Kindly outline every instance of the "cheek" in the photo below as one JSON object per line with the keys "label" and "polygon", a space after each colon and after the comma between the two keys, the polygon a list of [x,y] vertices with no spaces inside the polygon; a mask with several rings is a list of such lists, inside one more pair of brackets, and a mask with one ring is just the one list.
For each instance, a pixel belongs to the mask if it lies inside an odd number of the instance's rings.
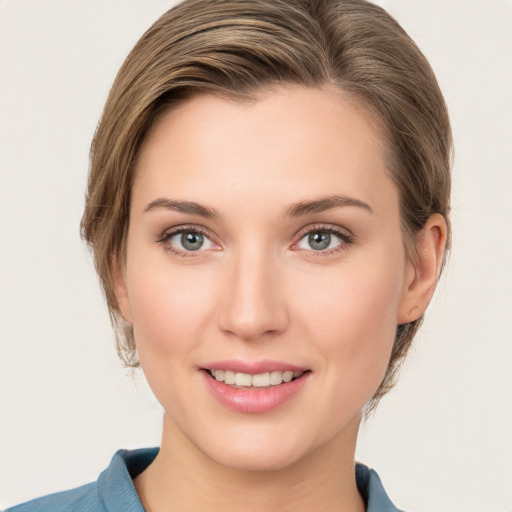
{"label": "cheek", "polygon": [[330,274],[323,275],[312,274],[301,290],[296,293],[296,297],[302,297],[300,308],[306,310],[304,317],[308,318],[311,325],[317,332],[325,332],[329,338],[339,336],[343,339],[360,338],[363,333],[368,332],[378,333],[383,328],[391,326],[393,331],[396,326],[397,311],[400,300],[402,282],[400,269],[379,268],[375,265],[365,266],[360,272],[353,268],[343,270],[336,275]]}
{"label": "cheek", "polygon": [[197,266],[184,267],[177,270],[167,263],[164,256],[163,261],[147,262],[139,266],[135,260],[128,273],[130,277],[128,288],[137,349],[142,360],[153,353],[164,355],[171,360],[173,356],[179,357],[200,343],[200,334],[211,313],[212,297],[215,288],[211,273]]}
{"label": "cheek", "polygon": [[307,296],[304,290],[296,296],[308,297],[297,306],[303,321],[302,330],[307,331],[310,338],[315,344],[327,370],[327,378],[336,383],[335,389],[346,389],[360,396],[367,395],[363,402],[370,398],[380,383],[386,371],[395,337],[397,312],[400,301],[403,267],[398,257],[396,263],[389,265],[380,264],[378,259],[369,264],[354,265],[341,270],[337,276],[313,276]]}
{"label": "cheek", "polygon": [[143,265],[133,265],[130,275],[129,292],[136,346],[142,369],[151,388],[156,397],[170,416],[177,418],[185,414],[187,410],[187,400],[184,401],[183,386],[196,372],[197,359],[194,355],[201,344],[211,314],[212,296],[214,288],[211,276],[207,277],[202,269],[190,267],[186,270],[173,268],[167,262],[148,264],[146,260]]}

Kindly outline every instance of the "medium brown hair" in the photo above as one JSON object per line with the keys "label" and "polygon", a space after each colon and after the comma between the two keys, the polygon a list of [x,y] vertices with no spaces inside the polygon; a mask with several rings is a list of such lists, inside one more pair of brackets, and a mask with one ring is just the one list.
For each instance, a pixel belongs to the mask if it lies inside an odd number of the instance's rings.
{"label": "medium brown hair", "polygon": [[[414,239],[432,213],[441,213],[448,224],[447,247],[450,241],[449,208],[450,189],[451,133],[446,106],[431,67],[416,45],[394,19],[381,8],[363,0],[186,0],[168,11],[141,37],[118,72],[107,101],[91,147],[91,162],[85,210],[81,224],[83,237],[90,244],[116,333],[118,353],[127,365],[136,366],[138,362],[132,326],[121,318],[113,289],[114,266],[123,264],[130,209],[131,189],[139,150],[158,119],[175,104],[199,93],[215,94],[234,99],[251,99],[259,90],[278,84],[294,84],[310,87],[332,85],[351,96],[376,116],[383,131],[388,169],[399,190],[404,244],[414,258]],[[398,369],[422,320],[398,326],[387,373],[369,405],[371,409],[392,386]]]}

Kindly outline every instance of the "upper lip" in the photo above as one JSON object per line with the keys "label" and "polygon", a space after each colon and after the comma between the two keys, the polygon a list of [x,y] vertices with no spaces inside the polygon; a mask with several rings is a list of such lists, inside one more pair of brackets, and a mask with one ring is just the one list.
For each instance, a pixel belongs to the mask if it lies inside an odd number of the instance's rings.
{"label": "upper lip", "polygon": [[309,370],[307,368],[284,362],[270,360],[252,361],[248,361],[237,359],[232,359],[230,360],[216,361],[205,364],[202,368],[208,370],[217,370],[232,371],[238,373],[243,373],[255,375],[270,372],[277,371],[286,372],[284,371],[301,372]]}

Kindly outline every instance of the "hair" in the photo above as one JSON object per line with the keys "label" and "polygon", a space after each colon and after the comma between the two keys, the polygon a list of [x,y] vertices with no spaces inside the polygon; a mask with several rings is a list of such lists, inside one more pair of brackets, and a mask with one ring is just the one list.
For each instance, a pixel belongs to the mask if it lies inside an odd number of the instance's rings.
{"label": "hair", "polygon": [[[116,76],[93,140],[90,153],[90,170],[85,209],[81,225],[82,235],[92,250],[116,335],[116,350],[127,366],[138,366],[138,361],[132,325],[123,320],[118,308],[113,286],[113,276],[124,264],[126,239],[129,223],[131,190],[140,149],[154,125],[172,106],[197,94],[212,94],[236,100],[254,99],[257,92],[275,85],[290,84],[317,88],[330,85],[352,97],[375,117],[382,128],[387,168],[399,191],[403,240],[409,257],[414,258],[414,239],[432,213],[441,213],[447,222],[447,249],[450,244],[450,174],[452,139],[447,109],[432,69],[416,45],[396,21],[383,9],[363,0],[185,0],[161,16],[138,41]],[[421,319],[398,326],[385,378],[366,408],[373,409],[381,397],[393,386],[398,369],[421,323]]]}

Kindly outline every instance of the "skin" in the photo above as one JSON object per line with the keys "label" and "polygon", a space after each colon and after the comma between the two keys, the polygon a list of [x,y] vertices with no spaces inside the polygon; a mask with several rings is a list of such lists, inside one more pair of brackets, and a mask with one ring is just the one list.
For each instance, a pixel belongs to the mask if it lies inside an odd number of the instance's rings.
{"label": "skin", "polygon": [[[152,465],[134,481],[145,510],[305,510],[365,510],[354,480],[354,453],[362,409],[378,387],[386,371],[397,325],[421,317],[434,291],[444,247],[445,223],[441,216],[433,215],[417,239],[418,259],[413,263],[408,260],[401,235],[398,191],[386,168],[378,125],[352,101],[335,90],[282,86],[260,93],[254,102],[240,103],[209,95],[200,95],[178,106],[159,121],[142,149],[133,188],[125,265],[116,275],[115,288],[120,310],[127,321],[133,323],[138,352],[147,380],[165,412],[161,451]],[[301,391],[282,406],[262,414],[241,413],[224,407],[208,391],[202,369],[208,362],[237,358],[247,361],[276,360],[307,368],[311,371]],[[348,204],[290,215],[291,206],[333,196],[349,197],[366,205]],[[182,236],[168,233],[179,227],[203,232],[206,242],[199,250],[187,252],[180,242]],[[207,217],[199,211],[184,212],[156,200],[197,202],[216,213]],[[307,235],[337,229],[342,235],[331,234],[330,249],[313,250]]]}

